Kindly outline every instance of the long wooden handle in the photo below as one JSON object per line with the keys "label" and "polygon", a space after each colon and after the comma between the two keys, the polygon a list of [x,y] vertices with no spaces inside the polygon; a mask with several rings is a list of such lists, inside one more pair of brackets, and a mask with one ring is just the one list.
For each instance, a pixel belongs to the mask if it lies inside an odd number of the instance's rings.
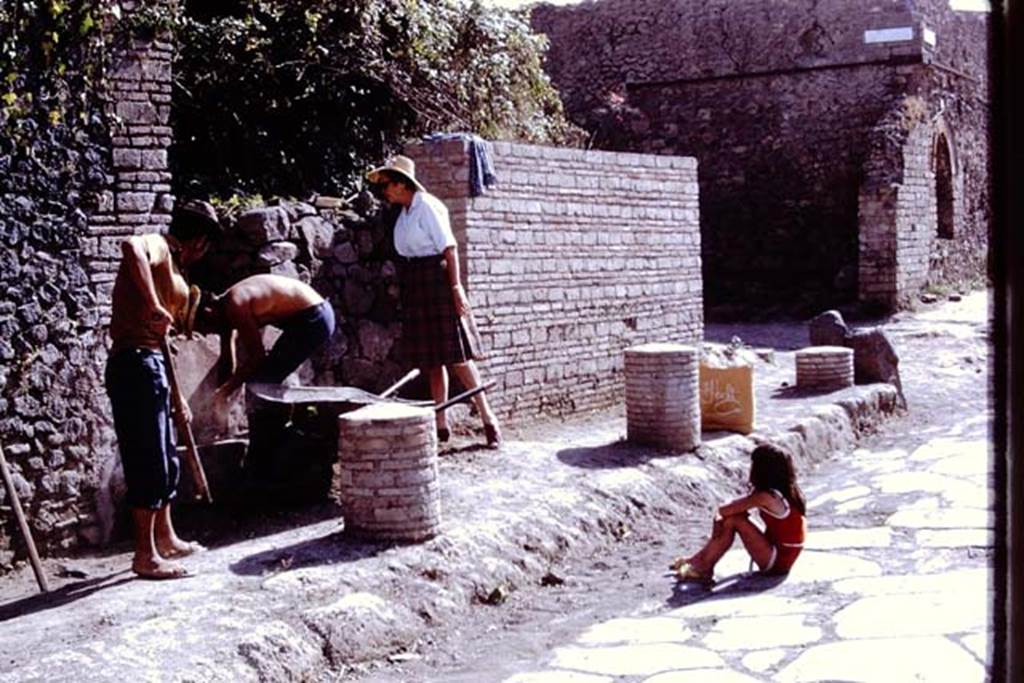
{"label": "long wooden handle", "polygon": [[185,460],[194,484],[197,499],[212,503],[212,497],[203,466],[198,453],[190,423],[186,417],[185,409],[179,388],[175,367],[169,343],[166,338],[161,341],[161,349],[165,358],[169,382],[172,395],[172,404],[176,428],[179,436],[184,441],[185,451]]}
{"label": "long wooden handle", "polygon": [[387,398],[396,392],[400,388],[410,381],[416,378],[420,374],[420,370],[418,368],[412,370],[383,392],[380,395],[381,398]]}
{"label": "long wooden handle", "polygon": [[434,407],[435,412],[439,412],[468,399],[494,386],[497,381],[491,380],[472,389],[470,389]]}
{"label": "long wooden handle", "polygon": [[0,446],[0,470],[8,496],[21,532],[27,547],[32,568],[41,592],[49,592],[47,581],[43,571],[33,538],[8,469],[2,446]]}

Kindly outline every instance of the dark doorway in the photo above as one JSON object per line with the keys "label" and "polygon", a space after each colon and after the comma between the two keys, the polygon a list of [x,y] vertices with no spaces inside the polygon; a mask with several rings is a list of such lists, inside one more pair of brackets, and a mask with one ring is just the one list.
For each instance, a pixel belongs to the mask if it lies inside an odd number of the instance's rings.
{"label": "dark doorway", "polygon": [[936,139],[935,148],[935,171],[937,214],[937,234],[939,238],[950,239],[954,238],[954,204],[952,170],[948,141],[945,135],[940,134]]}

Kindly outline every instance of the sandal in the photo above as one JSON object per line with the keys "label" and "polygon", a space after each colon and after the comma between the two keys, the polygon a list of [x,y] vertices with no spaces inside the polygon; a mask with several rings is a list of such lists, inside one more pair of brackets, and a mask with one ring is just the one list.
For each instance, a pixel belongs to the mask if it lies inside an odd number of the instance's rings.
{"label": "sandal", "polygon": [[680,556],[675,558],[669,566],[670,571],[677,571],[685,564],[689,562],[684,556]]}
{"label": "sandal", "polygon": [[678,581],[688,581],[710,583],[713,577],[697,570],[689,562],[685,562],[676,569],[676,577]]}
{"label": "sandal", "polygon": [[133,573],[140,579],[157,581],[190,578],[194,576],[188,569],[181,565],[175,564],[163,564],[156,566],[145,567],[133,565],[132,568]]}
{"label": "sandal", "polygon": [[164,551],[158,549],[158,553],[165,559],[178,559],[201,553],[206,551],[206,547],[197,542],[183,542],[180,547]]}

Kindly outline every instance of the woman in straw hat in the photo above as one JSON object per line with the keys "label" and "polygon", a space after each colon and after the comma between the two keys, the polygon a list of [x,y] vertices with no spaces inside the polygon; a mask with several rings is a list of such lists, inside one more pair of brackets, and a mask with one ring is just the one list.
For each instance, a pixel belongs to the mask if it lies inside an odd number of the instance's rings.
{"label": "woman in straw hat", "polygon": [[[427,373],[434,402],[440,403],[447,399],[448,379],[446,368],[450,368],[468,390],[480,385],[480,376],[473,359],[476,355],[460,319],[469,313],[469,303],[460,279],[457,245],[450,226],[447,209],[441,201],[432,195],[415,179],[415,163],[406,156],[395,156],[384,165],[369,172],[368,179],[378,186],[385,201],[402,207],[394,228],[394,244],[398,255],[403,327],[401,347],[407,361]],[[482,391],[473,400],[482,419],[488,446],[498,448],[502,440],[498,422]],[[444,412],[438,411],[436,419],[438,440],[444,442],[450,437]]]}

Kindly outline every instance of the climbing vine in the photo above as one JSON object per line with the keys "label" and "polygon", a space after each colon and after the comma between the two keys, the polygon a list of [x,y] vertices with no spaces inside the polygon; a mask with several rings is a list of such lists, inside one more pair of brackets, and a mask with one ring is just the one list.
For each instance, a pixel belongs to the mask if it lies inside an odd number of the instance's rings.
{"label": "climbing vine", "polygon": [[88,209],[91,193],[102,185],[105,177],[108,133],[112,115],[104,105],[105,77],[111,52],[129,39],[149,37],[171,28],[178,15],[171,8],[159,4],[127,12],[115,0],[18,0],[0,5],[0,193],[13,193],[42,200],[37,208],[49,213],[71,213],[78,209]]}

